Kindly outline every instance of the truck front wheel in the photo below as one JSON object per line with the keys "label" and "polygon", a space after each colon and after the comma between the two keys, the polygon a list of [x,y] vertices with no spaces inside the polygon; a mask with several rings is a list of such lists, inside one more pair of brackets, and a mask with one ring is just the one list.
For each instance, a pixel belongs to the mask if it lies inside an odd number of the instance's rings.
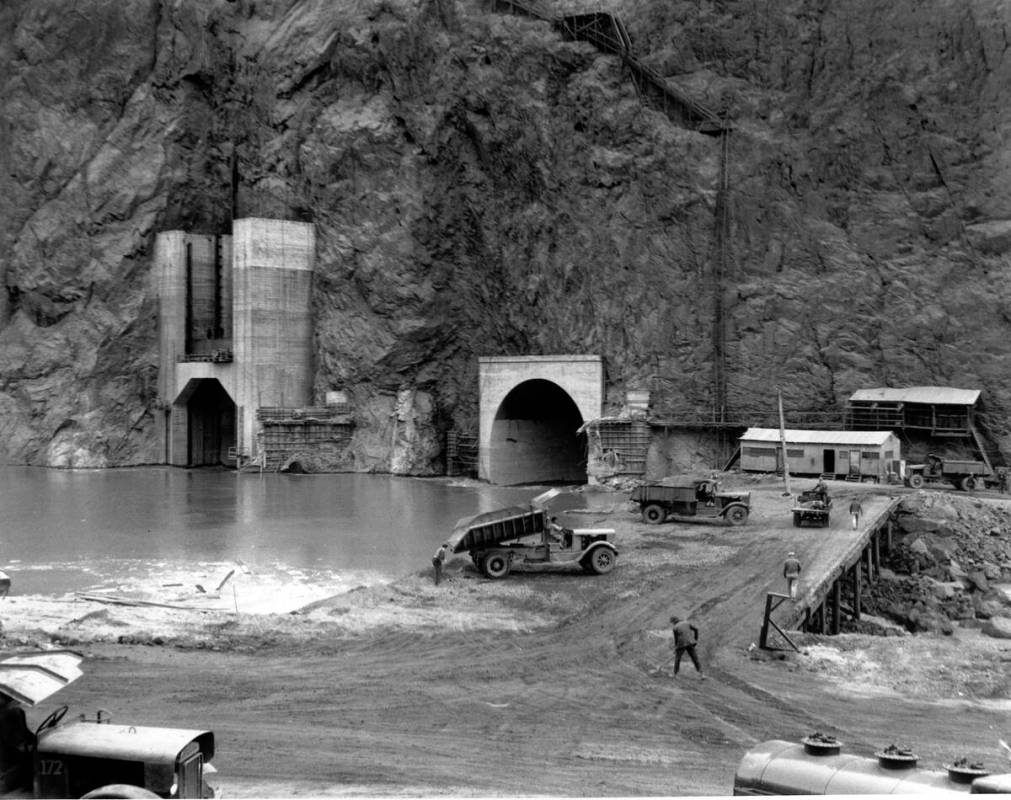
{"label": "truck front wheel", "polygon": [[916,489],[922,488],[924,484],[924,477],[920,474],[916,473],[909,476],[907,480],[910,487]]}
{"label": "truck front wheel", "polygon": [[739,526],[745,524],[749,515],[748,510],[742,506],[732,506],[726,513],[726,519],[734,526]]}
{"label": "truck front wheel", "polygon": [[483,572],[488,578],[495,579],[501,579],[508,575],[510,568],[509,558],[505,554],[499,553],[491,553],[484,558],[483,563]]}
{"label": "truck front wheel", "polygon": [[586,557],[586,562],[591,572],[598,575],[606,574],[614,568],[616,561],[616,554],[607,547],[599,546]]}
{"label": "truck front wheel", "polygon": [[648,524],[658,524],[663,522],[666,517],[666,512],[662,505],[654,503],[646,505],[643,509],[642,516],[644,521]]}
{"label": "truck front wheel", "polygon": [[976,482],[973,476],[968,475],[961,478],[959,482],[959,486],[963,491],[970,492],[976,488]]}

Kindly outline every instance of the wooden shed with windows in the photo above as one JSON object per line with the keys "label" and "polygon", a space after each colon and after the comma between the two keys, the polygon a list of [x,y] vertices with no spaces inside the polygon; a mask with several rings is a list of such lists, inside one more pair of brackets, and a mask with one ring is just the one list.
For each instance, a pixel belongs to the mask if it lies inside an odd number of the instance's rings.
{"label": "wooden shed with windows", "polygon": [[[785,429],[787,465],[791,474],[804,475],[822,475],[838,478],[872,479],[881,482],[886,481],[889,474],[899,475],[901,458],[899,438],[891,431],[846,431]],[[740,438],[740,464],[742,471],[759,472],[781,472],[783,465],[783,450],[780,430],[775,428],[748,428]]]}

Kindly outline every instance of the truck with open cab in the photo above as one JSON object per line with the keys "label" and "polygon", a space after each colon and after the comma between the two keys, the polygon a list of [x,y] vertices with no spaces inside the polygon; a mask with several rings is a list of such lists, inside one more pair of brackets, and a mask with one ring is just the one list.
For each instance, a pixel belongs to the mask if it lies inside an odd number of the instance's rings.
{"label": "truck with open cab", "polygon": [[721,519],[736,527],[747,522],[751,507],[751,493],[747,491],[721,491],[719,481],[713,477],[673,476],[657,482],[642,483],[634,488],[629,500],[640,507],[643,521],[649,524],[659,524],[669,520],[694,521],[701,519]]}
{"label": "truck with open cab", "polygon": [[467,553],[477,568],[489,579],[502,579],[517,567],[526,570],[578,566],[588,573],[602,575],[611,571],[617,563],[618,551],[613,541],[614,528],[567,528],[555,523],[546,507],[547,502],[560,494],[560,490],[552,489],[534,498],[529,507],[513,506],[460,519],[447,543],[447,551],[458,554]]}
{"label": "truck with open cab", "polygon": [[932,453],[927,455],[925,463],[905,465],[905,482],[907,486],[917,489],[927,486],[941,486],[950,484],[963,491],[971,491],[985,488],[988,483],[997,482],[997,477],[985,462],[976,460],[952,459],[943,458]]}

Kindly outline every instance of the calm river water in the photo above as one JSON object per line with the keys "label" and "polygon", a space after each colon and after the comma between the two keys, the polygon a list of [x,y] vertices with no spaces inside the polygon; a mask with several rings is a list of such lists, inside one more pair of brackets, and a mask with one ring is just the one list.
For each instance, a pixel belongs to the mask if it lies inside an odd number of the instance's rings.
{"label": "calm river water", "polygon": [[186,470],[164,467],[99,470],[56,470],[26,467],[0,467],[0,568],[11,574],[16,594],[63,594],[114,574],[127,562],[191,563],[239,561],[251,565],[378,573],[395,576],[426,567],[437,545],[446,538],[459,518],[505,506],[526,503],[544,487],[498,487],[474,482],[353,474],[303,475],[240,473],[222,470]]}

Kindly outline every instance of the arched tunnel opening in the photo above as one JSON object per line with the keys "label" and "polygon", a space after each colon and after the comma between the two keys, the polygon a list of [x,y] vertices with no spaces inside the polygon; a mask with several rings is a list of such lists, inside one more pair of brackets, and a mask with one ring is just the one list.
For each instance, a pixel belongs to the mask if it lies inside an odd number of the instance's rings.
{"label": "arched tunnel opening", "polygon": [[570,395],[552,381],[534,378],[517,385],[503,400],[496,414],[491,431],[489,472],[492,482],[502,485],[516,485],[538,483],[585,483],[587,478],[586,463],[586,436],[577,432],[584,420]]}
{"label": "arched tunnel opening", "polygon": [[236,405],[217,379],[199,379],[185,401],[187,425],[187,465],[193,467],[227,464],[228,449],[236,444]]}

